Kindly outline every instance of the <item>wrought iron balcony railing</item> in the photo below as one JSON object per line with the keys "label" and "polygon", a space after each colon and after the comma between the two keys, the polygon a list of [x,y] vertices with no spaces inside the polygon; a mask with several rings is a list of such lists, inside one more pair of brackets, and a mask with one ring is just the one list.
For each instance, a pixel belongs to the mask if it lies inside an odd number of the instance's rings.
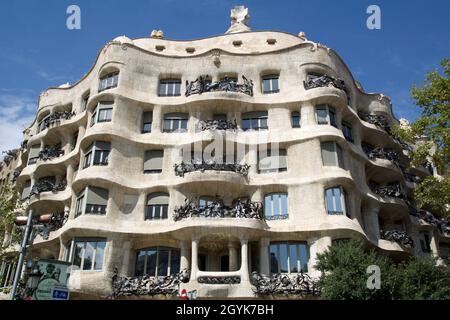
{"label": "wrought iron balcony railing", "polygon": [[54,192],[54,193],[65,190],[68,181],[64,180],[57,182],[52,181],[48,180],[41,180],[43,181],[39,181],[33,185],[30,194],[29,198],[30,197],[34,195],[38,195],[44,192]]}
{"label": "wrought iron balcony railing", "polygon": [[197,128],[201,131],[205,131],[210,130],[214,131],[215,130],[236,130],[239,128],[238,127],[236,119],[232,120],[213,120],[199,121],[197,125]]}
{"label": "wrought iron balcony railing", "polygon": [[56,147],[45,148],[39,152],[39,159],[43,161],[45,161],[53,159],[61,156],[64,155],[64,151],[58,146],[54,146]]}
{"label": "wrought iron balcony railing", "polygon": [[450,218],[439,218],[435,217],[432,213],[421,209],[416,208],[416,206],[408,199],[405,201],[408,206],[409,211],[410,215],[414,216],[424,221],[425,222],[434,226],[443,234],[446,235],[450,235]]}
{"label": "wrought iron balcony railing", "polygon": [[265,275],[254,271],[251,276],[251,284],[255,287],[254,291],[258,294],[263,295],[292,294],[299,295],[320,296],[320,291],[318,287],[308,274],[303,273],[289,274],[283,274]]}
{"label": "wrought iron balcony railing", "polygon": [[404,199],[405,195],[399,183],[392,185],[384,186],[380,186],[372,183],[369,186],[372,191],[377,194],[384,198],[386,197],[390,197]]}
{"label": "wrought iron balcony railing", "polygon": [[366,143],[362,143],[362,148],[365,153],[370,160],[372,160],[376,158],[381,159],[389,160],[390,161],[397,166],[400,166],[399,161],[399,157],[397,153],[391,150],[386,150],[380,147],[375,147],[371,145]]}
{"label": "wrought iron balcony railing", "polygon": [[75,112],[63,111],[61,112],[55,112],[51,114],[42,121],[39,124],[39,129],[38,133],[50,127],[56,126],[60,125],[61,121],[64,120],[68,120],[75,116]]}
{"label": "wrought iron balcony railing", "polygon": [[386,240],[396,242],[402,246],[410,247],[414,247],[414,241],[405,231],[391,230],[380,230],[380,238]]}
{"label": "wrought iron balcony railing", "polygon": [[238,276],[202,276],[197,279],[198,283],[209,284],[238,284],[241,282],[241,278]]}
{"label": "wrought iron balcony railing", "polygon": [[184,177],[185,174],[196,171],[200,171],[202,172],[211,170],[212,171],[225,171],[238,173],[244,175],[242,176],[247,176],[249,171],[250,166],[246,164],[243,165],[235,163],[220,163],[213,161],[206,162],[206,161],[197,162],[195,161],[185,162],[183,161],[179,164],[175,164],[174,167],[175,175],[177,176]]}
{"label": "wrought iron balcony railing", "polygon": [[361,112],[358,112],[358,115],[362,120],[381,128],[387,132],[389,133],[391,128],[387,117],[383,115],[378,115]]}
{"label": "wrought iron balcony railing", "polygon": [[305,81],[304,82],[304,86],[305,90],[322,87],[334,87],[338,89],[342,90],[347,93],[347,88],[346,88],[344,80],[335,78],[327,75],[321,75],[323,76],[314,77],[310,77]]}
{"label": "wrought iron balcony railing", "polygon": [[4,151],[1,153],[6,154],[3,159],[3,162],[7,165],[8,165],[15,159],[16,159],[19,153],[19,149],[11,149],[13,150]]}
{"label": "wrought iron balcony railing", "polygon": [[218,218],[240,218],[264,220],[264,216],[262,210],[262,203],[258,202],[253,202],[249,200],[238,200],[234,206],[230,207],[223,205],[220,201],[214,202],[203,207],[197,206],[196,201],[186,199],[185,204],[175,208],[173,217],[175,221],[177,221],[188,218],[193,217]]}
{"label": "wrought iron balcony railing", "polygon": [[112,278],[112,287],[113,291],[112,295],[114,299],[121,296],[141,296],[146,295],[150,296],[159,295],[179,295],[179,287],[181,283],[185,283],[189,281],[189,270],[184,270],[176,274],[168,276],[158,276],[158,277],[146,275],[138,277],[127,277],[119,276],[117,268],[115,268],[113,277]]}
{"label": "wrought iron balcony railing", "polygon": [[207,92],[223,91],[224,92],[236,92],[246,94],[253,97],[253,84],[252,80],[248,80],[245,76],[242,76],[243,82],[242,84],[237,83],[237,81],[231,78],[225,78],[219,81],[211,83],[205,79],[207,78],[201,76],[193,82],[186,81],[186,91],[185,96],[187,97],[196,94],[201,94]]}
{"label": "wrought iron balcony railing", "polygon": [[61,213],[59,214],[52,214],[48,222],[40,222],[37,218],[33,226],[34,236],[39,235],[45,240],[48,240],[50,233],[56,231],[62,227],[67,221],[68,217],[68,216],[67,212],[66,214]]}

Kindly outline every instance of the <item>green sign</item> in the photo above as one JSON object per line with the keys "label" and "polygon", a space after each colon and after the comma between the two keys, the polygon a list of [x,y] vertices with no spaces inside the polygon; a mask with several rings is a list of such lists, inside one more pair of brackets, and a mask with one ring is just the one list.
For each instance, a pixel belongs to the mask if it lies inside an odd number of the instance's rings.
{"label": "green sign", "polygon": [[68,279],[70,275],[68,269],[72,264],[62,261],[52,260],[41,260],[37,262],[38,269],[42,275],[40,279],[36,289],[33,294],[33,300],[54,300],[53,293],[54,286],[55,287],[67,286]]}

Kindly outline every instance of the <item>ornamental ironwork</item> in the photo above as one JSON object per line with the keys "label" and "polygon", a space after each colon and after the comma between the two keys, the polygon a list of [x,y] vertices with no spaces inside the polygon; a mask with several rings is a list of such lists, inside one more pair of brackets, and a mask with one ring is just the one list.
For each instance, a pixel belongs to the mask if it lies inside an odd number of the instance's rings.
{"label": "ornamental ironwork", "polygon": [[238,128],[237,122],[236,119],[230,120],[226,120],[220,119],[218,120],[209,120],[203,121],[203,120],[198,122],[197,127],[200,131],[204,131],[211,130],[213,131],[218,130],[237,130]]}
{"label": "ornamental ironwork", "polygon": [[112,297],[115,298],[122,296],[138,296],[147,295],[151,296],[158,295],[179,295],[179,287],[181,283],[185,283],[189,281],[189,271],[185,269],[179,273],[167,276],[151,276],[147,275],[136,277],[129,277],[119,276],[117,268],[115,268],[113,277],[112,278],[112,288],[113,290]]}
{"label": "ornamental ironwork", "polygon": [[218,218],[240,218],[264,220],[264,216],[262,210],[262,203],[258,202],[253,202],[249,200],[244,200],[238,199],[233,207],[226,206],[219,200],[213,202],[203,207],[199,207],[196,201],[186,199],[184,205],[175,208],[173,216],[174,220],[177,221],[188,218],[193,217]]}
{"label": "ornamental ironwork", "polygon": [[182,177],[187,173],[198,171],[202,172],[207,171],[225,171],[238,173],[244,175],[242,176],[247,176],[249,171],[250,166],[246,164],[243,165],[235,163],[221,163],[214,161],[207,161],[209,162],[204,161],[200,162],[193,161],[185,162],[183,161],[179,164],[175,164],[174,167],[175,175]]}
{"label": "ornamental ironwork", "polygon": [[207,284],[240,284],[241,280],[240,276],[202,276],[197,278],[198,283]]}
{"label": "ornamental ironwork", "polygon": [[50,219],[48,223],[39,223],[37,219],[36,221],[33,225],[34,236],[39,235],[45,240],[48,240],[51,231],[52,232],[56,231],[59,229],[67,222],[69,214],[67,213],[63,214],[52,214]]}
{"label": "ornamental ironwork", "polygon": [[9,165],[11,162],[12,161],[17,158],[19,151],[19,149],[11,149],[13,150],[4,151],[1,153],[5,154],[3,161],[6,165]]}
{"label": "ornamental ironwork", "polygon": [[338,89],[342,90],[347,93],[348,91],[345,85],[345,84],[344,80],[335,78],[327,75],[321,75],[323,76],[315,77],[308,77],[308,79],[304,82],[304,86],[305,90],[322,87],[334,87]]}
{"label": "ornamental ironwork", "polygon": [[23,142],[22,140],[21,146],[21,150],[26,150],[27,148],[28,140],[24,140]]}
{"label": "ornamental ironwork", "polygon": [[421,209],[416,208],[411,201],[407,200],[405,201],[408,206],[410,215],[417,217],[417,218],[422,220],[425,222],[434,226],[442,233],[447,235],[448,233],[450,236],[450,219],[448,218],[439,218],[435,217],[432,213]]}
{"label": "ornamental ironwork", "polygon": [[406,168],[400,165],[401,166],[399,166],[406,180],[413,183],[419,183],[421,180],[422,179],[418,176],[412,174],[406,171]]}
{"label": "ornamental ironwork", "polygon": [[399,199],[405,198],[405,196],[401,187],[399,183],[395,184],[386,186],[380,186],[373,183],[371,184],[370,185],[370,189],[375,193],[379,195],[384,198],[384,197],[388,197],[401,198]]}
{"label": "ornamental ironwork", "polygon": [[405,231],[393,230],[380,230],[380,238],[385,240],[392,241],[396,242],[402,246],[413,247],[414,247],[414,241]]}
{"label": "ornamental ironwork", "polygon": [[35,184],[33,186],[30,193],[30,197],[33,195],[39,195],[40,193],[47,192],[54,192],[54,193],[65,190],[65,189],[67,185],[67,181],[65,180],[61,180],[63,181],[56,182],[49,180],[42,180],[40,181],[39,181]]}
{"label": "ornamental ironwork", "polygon": [[63,111],[59,112],[55,112],[51,114],[47,117],[43,119],[43,120],[39,125],[39,131],[42,131],[54,125],[59,125],[62,120],[68,120],[75,116],[75,112]]}
{"label": "ornamental ironwork", "polygon": [[60,146],[55,146],[53,147],[45,148],[39,152],[39,156],[40,160],[45,161],[50,160],[54,158],[60,157],[60,156],[64,155],[64,151],[63,150],[62,151]]}
{"label": "ornamental ironwork", "polygon": [[370,160],[372,160],[376,158],[381,159],[389,160],[390,161],[397,166],[400,166],[399,161],[399,157],[397,153],[392,150],[386,149],[384,149],[380,147],[375,147],[371,145],[366,143],[362,143],[362,148],[364,152]]}
{"label": "ornamental ironwork", "polygon": [[358,115],[362,120],[374,125],[383,129],[387,132],[389,133],[391,128],[388,119],[385,115],[379,115],[361,112],[358,112]]}
{"label": "ornamental ironwork", "polygon": [[13,177],[11,181],[13,182],[11,183],[16,183],[17,180],[21,173],[22,172],[17,170],[13,172]]}
{"label": "ornamental ironwork", "polygon": [[285,295],[289,294],[304,295],[319,296],[320,292],[319,288],[309,275],[304,273],[289,274],[281,274],[267,275],[256,272],[253,272],[251,278],[251,282],[254,287],[254,292],[261,295],[277,295],[281,294]]}
{"label": "ornamental ironwork", "polygon": [[253,84],[252,80],[248,80],[245,76],[242,76],[243,82],[242,84],[237,83],[236,79],[225,77],[224,79],[212,83],[207,80],[207,77],[201,76],[194,81],[186,81],[186,91],[185,96],[187,97],[196,94],[201,94],[207,92],[214,92],[218,91],[229,92],[236,92],[246,94],[253,97]]}

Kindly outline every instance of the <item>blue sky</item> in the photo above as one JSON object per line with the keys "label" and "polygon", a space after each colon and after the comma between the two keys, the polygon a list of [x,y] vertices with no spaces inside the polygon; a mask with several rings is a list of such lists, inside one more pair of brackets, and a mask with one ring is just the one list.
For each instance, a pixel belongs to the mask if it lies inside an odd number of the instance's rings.
{"label": "blue sky", "polygon": [[[133,38],[148,36],[153,29],[163,29],[166,39],[193,39],[222,34],[229,28],[230,10],[234,5],[246,5],[250,11],[250,25],[253,30],[271,30],[284,31],[296,34],[301,31],[305,32],[309,40],[325,44],[338,52],[367,92],[381,92],[392,98],[396,116],[414,120],[420,113],[408,96],[412,84],[421,84],[427,71],[437,68],[441,59],[449,56],[450,0],[417,1],[413,0],[368,1],[362,0],[315,0],[269,1],[257,0],[239,1],[217,0],[104,0],[100,1],[84,0],[5,0],[0,2],[0,34],[2,41],[0,56],[0,151],[16,147],[22,139],[21,131],[33,120],[39,93],[48,87],[76,81],[90,69],[101,47],[116,36],[123,35]],[[66,29],[66,9],[71,3],[81,7],[82,30],[71,30]],[[371,3],[381,7],[381,30],[369,30],[366,26],[366,9]]]}

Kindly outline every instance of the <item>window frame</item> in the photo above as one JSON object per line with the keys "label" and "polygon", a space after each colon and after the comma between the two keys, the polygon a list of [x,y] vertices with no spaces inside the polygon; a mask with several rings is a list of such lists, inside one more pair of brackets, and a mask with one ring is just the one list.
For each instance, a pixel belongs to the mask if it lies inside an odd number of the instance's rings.
{"label": "window frame", "polygon": [[[347,194],[342,186],[333,186],[335,187],[326,188],[324,193],[325,207],[327,214],[331,216],[338,215],[344,215],[348,217],[349,218],[351,218],[350,211],[347,204]],[[332,190],[332,199],[333,207],[331,211],[329,207],[328,206],[328,202],[327,192],[328,190]],[[334,192],[335,190],[339,190],[340,194],[340,205],[343,211],[337,211],[337,203],[336,199],[337,197],[335,193]]]}
{"label": "window frame", "polygon": [[[325,167],[329,167],[333,166],[334,167],[338,167],[342,169],[345,169],[343,154],[343,151],[339,144],[335,141],[322,141],[320,145],[321,149],[322,165]],[[324,151],[324,144],[332,144],[333,146],[333,151],[335,163],[334,165],[325,164]]]}
{"label": "window frame", "polygon": [[[174,97],[181,96],[181,83],[182,83],[181,79],[160,79],[159,83],[158,94],[159,97]],[[165,85],[165,92],[163,95],[161,91],[163,85],[164,87]],[[171,86],[172,84],[172,92],[168,92]],[[177,91],[178,88],[178,93]]]}
{"label": "window frame", "polygon": [[[84,190],[80,194],[76,196],[75,218],[85,215],[106,216],[108,207],[109,197],[110,194],[109,189],[89,185],[91,186],[86,186]],[[106,204],[102,205],[88,203],[89,192],[93,192],[91,188],[96,188],[107,192],[107,199],[102,200],[106,200]],[[98,207],[95,213],[93,210],[88,210],[88,206],[92,206],[90,207],[94,208]]]}
{"label": "window frame", "polygon": [[[83,170],[90,167],[95,166],[108,166],[109,164],[109,158],[111,150],[111,142],[109,141],[94,141],[88,148],[84,154],[83,161],[83,166],[82,168]],[[98,147],[97,143],[101,143],[99,142],[109,144],[109,149],[107,150],[102,149]],[[100,159],[102,160],[106,159],[106,161],[97,163],[96,162],[97,154],[100,153]]]}
{"label": "window frame", "polygon": [[[278,74],[268,74],[270,75],[266,75],[261,78],[261,90],[262,94],[270,94],[279,93],[280,91],[280,75]],[[265,89],[265,85],[266,81],[269,85],[269,87],[270,89],[266,91]],[[276,85],[277,89],[274,89],[274,80],[276,80]]]}
{"label": "window frame", "polygon": [[[169,212],[168,207],[169,209],[170,196],[168,193],[164,192],[155,192],[147,195],[146,200],[144,215],[144,220],[146,221],[163,220],[168,220],[169,216]],[[149,205],[148,203],[152,196],[154,197],[163,196],[167,197],[167,204],[163,203],[153,204]],[[150,216],[149,212],[151,208],[151,214]],[[158,213],[158,215],[155,214]]]}
{"label": "window frame", "polygon": [[[279,162],[280,157],[284,157],[286,166],[284,167],[278,166],[277,168],[263,169],[260,168],[260,161],[263,161],[260,157],[260,153],[259,151],[257,155],[258,159],[257,168],[257,173],[259,174],[276,173],[287,172],[288,170],[288,164],[287,162],[288,158],[287,153],[287,149],[279,149],[278,152],[278,164],[280,164],[280,160]],[[267,150],[267,151],[265,159],[269,159],[269,161],[273,161],[270,159],[275,158],[275,154],[273,157],[272,155],[272,151],[271,149]],[[277,161],[277,159],[274,160]]]}
{"label": "window frame", "polygon": [[[292,111],[291,114],[291,124],[292,128],[301,128],[301,115],[299,111]],[[294,118],[298,118],[298,123],[294,123]]]}
{"label": "window frame", "polygon": [[[177,274],[181,271],[181,250],[180,248],[160,246],[155,246],[153,247],[144,248],[136,250],[136,258],[134,271],[134,275],[138,277],[140,276],[157,277],[164,277]],[[163,251],[168,250],[167,268],[165,274],[159,274],[159,268],[160,260],[159,262],[160,255],[160,251]],[[156,251],[155,268],[155,275],[149,275],[147,272],[149,260],[149,256],[148,253],[152,251]],[[143,270],[142,274],[138,274],[137,270],[138,270],[139,256],[141,252],[145,252],[145,256],[144,261]],[[173,272],[173,258],[177,256],[171,253],[176,252],[178,253],[179,261],[178,272]]]}
{"label": "window frame", "polygon": [[[114,72],[110,72],[103,76],[99,78],[98,91],[98,93],[105,91],[110,89],[117,88],[119,83],[119,77],[120,71],[112,71]],[[111,83],[109,85],[108,83],[111,79]],[[102,84],[106,83],[105,84],[105,85]]]}
{"label": "window frame", "polygon": [[[244,132],[251,131],[269,130],[268,121],[268,111],[264,110],[265,111],[257,111],[247,112],[243,114],[242,115],[242,119],[241,128]],[[254,127],[252,127],[256,119],[257,125],[258,126]],[[247,123],[247,121],[249,125],[248,127],[244,126],[244,123]],[[257,114],[262,114],[258,117]],[[265,120],[265,126],[263,125]]]}
{"label": "window frame", "polygon": [[[163,133],[184,133],[188,132],[189,120],[189,114],[187,113],[165,113],[163,119]],[[169,128],[166,127],[166,123],[170,123]],[[174,123],[178,124],[176,130],[175,127]],[[183,128],[183,125],[185,121],[185,127],[187,128]]]}
{"label": "window frame", "polygon": [[[270,274],[289,274],[308,273],[309,270],[308,265],[311,257],[310,252],[310,248],[307,241],[275,241],[270,243],[268,248],[269,254],[269,262]],[[287,272],[281,272],[281,253],[280,246],[286,246],[286,260]],[[297,268],[297,272],[292,272],[291,259],[291,246],[295,247],[296,259],[295,263]],[[276,249],[275,258],[277,262],[278,267],[276,271],[277,272],[273,272],[272,267],[271,253],[272,253],[274,246]],[[302,261],[302,246],[304,246],[306,257],[306,262]]]}
{"label": "window frame", "polygon": [[354,143],[353,132],[353,128],[351,124],[345,121],[342,121],[341,124],[341,129],[344,136],[346,140],[352,143]]}
{"label": "window frame", "polygon": [[[83,243],[83,248],[82,246],[80,265],[78,271],[93,272],[99,272],[103,271],[103,268],[105,264],[105,253],[107,246],[107,242],[108,242],[106,238],[72,238],[66,246],[65,261],[69,263],[73,266],[75,266],[74,262],[75,256],[75,246],[79,243]],[[88,243],[95,243],[95,246],[92,252],[93,259],[91,263],[91,267],[88,269],[84,269],[84,261],[86,257],[86,248]],[[98,243],[103,243],[103,252],[101,260],[101,268],[95,268],[97,256]]]}
{"label": "window frame", "polygon": [[[336,128],[338,128],[337,121],[336,110],[334,107],[327,104],[320,104],[315,106],[315,112],[316,124],[321,125],[330,125]],[[319,119],[318,114],[318,110],[325,110],[327,114],[326,121],[327,122],[320,122]]]}
{"label": "window frame", "polygon": [[[99,123],[103,123],[112,122],[113,117],[113,113],[115,101],[99,101],[95,109],[93,111],[91,116],[90,127],[92,127],[97,124]],[[110,118],[108,119],[104,119],[100,120],[100,111],[110,111]]]}
{"label": "window frame", "polygon": [[[288,193],[286,192],[273,192],[264,195],[264,216],[266,220],[282,220],[289,219],[289,200]],[[270,196],[270,207],[271,205],[270,211],[271,215],[267,215],[267,200]],[[276,211],[275,209],[275,205],[274,204],[275,202],[273,198],[274,194],[278,196],[278,208]],[[286,211],[284,214],[283,210],[283,196],[285,196],[286,201],[285,205]],[[277,211],[278,210],[278,215],[277,213],[276,215]]]}

